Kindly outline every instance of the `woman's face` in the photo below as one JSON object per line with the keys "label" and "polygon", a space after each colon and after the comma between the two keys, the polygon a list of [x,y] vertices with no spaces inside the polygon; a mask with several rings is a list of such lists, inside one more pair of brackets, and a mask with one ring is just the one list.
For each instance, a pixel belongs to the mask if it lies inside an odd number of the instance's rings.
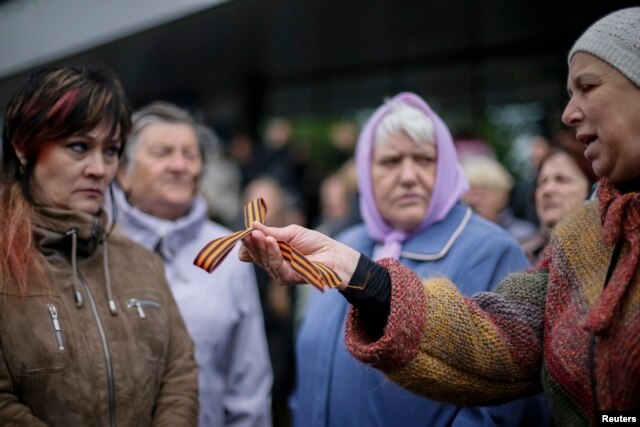
{"label": "woman's face", "polygon": [[536,205],[536,211],[542,225],[551,228],[566,214],[578,208],[584,203],[589,191],[589,182],[573,159],[567,153],[555,153],[544,162],[539,174],[535,193]]}
{"label": "woman's face", "polygon": [[562,116],[563,123],[576,128],[576,138],[585,145],[584,155],[592,164],[592,168],[598,177],[608,177],[613,184],[635,181],[640,175],[640,89],[609,64],[590,54],[579,52],[573,56],[569,66],[568,89],[571,98]]}
{"label": "woman's face", "polygon": [[386,141],[379,141],[374,147],[371,172],[374,199],[382,218],[391,226],[396,229],[408,232],[416,228],[425,217],[435,183],[436,171],[436,146],[430,143],[417,144],[404,133],[390,135]]}
{"label": "woman's face", "polygon": [[102,124],[85,134],[79,134],[60,140],[46,143],[39,152],[35,165],[31,182],[31,187],[33,198],[37,203],[42,205],[96,214],[102,206],[107,188],[117,172],[119,160],[118,155],[121,143],[117,134],[111,139],[107,140],[109,129],[106,125]]}

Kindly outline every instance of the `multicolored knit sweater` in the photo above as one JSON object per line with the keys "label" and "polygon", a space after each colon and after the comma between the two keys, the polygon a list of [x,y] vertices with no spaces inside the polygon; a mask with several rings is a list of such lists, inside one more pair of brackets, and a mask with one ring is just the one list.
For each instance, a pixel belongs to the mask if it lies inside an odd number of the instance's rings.
{"label": "multicolored knit sweater", "polygon": [[423,284],[410,270],[390,259],[380,261],[390,272],[392,284],[391,311],[383,336],[375,341],[370,339],[356,309],[352,309],[347,320],[346,340],[349,351],[362,361],[382,370],[395,382],[421,395],[459,405],[484,405],[503,402],[544,389],[549,399],[558,426],[579,426],[595,424],[597,410],[631,410],[640,408],[640,275],[637,268],[640,251],[640,195],[636,193],[623,195],[603,180],[597,202],[591,202],[557,226],[538,270],[511,275],[500,284],[496,293],[480,293],[471,298],[463,297],[451,282],[444,278],[427,280]]}

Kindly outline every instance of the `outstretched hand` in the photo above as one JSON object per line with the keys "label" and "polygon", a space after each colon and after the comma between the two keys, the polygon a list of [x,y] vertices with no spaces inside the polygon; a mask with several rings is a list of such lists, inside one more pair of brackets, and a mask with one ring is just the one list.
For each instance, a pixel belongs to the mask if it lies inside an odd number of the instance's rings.
{"label": "outstretched hand", "polygon": [[284,241],[290,244],[311,261],[317,261],[335,271],[343,282],[337,288],[343,290],[349,282],[358,263],[360,253],[341,243],[319,232],[295,225],[279,228],[266,226],[258,222],[252,224],[254,231],[242,240],[243,244],[239,252],[239,259],[246,262],[253,262],[263,267],[276,283],[285,285],[307,283],[301,275],[294,271],[290,264],[284,260],[277,242]]}

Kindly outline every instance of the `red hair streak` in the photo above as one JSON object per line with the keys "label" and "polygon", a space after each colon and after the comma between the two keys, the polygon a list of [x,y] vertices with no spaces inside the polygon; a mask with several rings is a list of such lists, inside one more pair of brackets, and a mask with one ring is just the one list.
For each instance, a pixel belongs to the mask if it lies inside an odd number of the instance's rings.
{"label": "red hair streak", "polygon": [[66,93],[58,100],[47,114],[45,118],[49,119],[54,116],[59,115],[58,120],[63,121],[65,120],[73,108],[76,104],[79,97],[80,93],[78,89],[71,89]]}

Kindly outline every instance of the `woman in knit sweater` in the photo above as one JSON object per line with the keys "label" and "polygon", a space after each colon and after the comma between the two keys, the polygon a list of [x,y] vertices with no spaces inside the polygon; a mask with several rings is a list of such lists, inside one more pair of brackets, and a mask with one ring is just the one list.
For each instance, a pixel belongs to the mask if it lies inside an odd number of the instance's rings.
{"label": "woman in knit sweater", "polygon": [[[312,260],[321,261],[342,277],[341,291],[354,306],[347,319],[346,338],[348,350],[360,360],[384,371],[392,380],[419,394],[458,405],[483,405],[507,401],[545,389],[558,425],[573,426],[596,424],[601,411],[639,410],[640,400],[640,171],[640,6],[614,12],[592,25],[578,40],[569,53],[568,87],[570,100],[562,116],[564,123],[576,129],[577,139],[585,145],[585,155],[601,182],[597,198],[557,224],[538,270],[512,275],[502,282],[495,293],[483,292],[471,298],[463,297],[452,283],[445,278],[422,281],[411,271],[390,258],[374,263],[359,253],[320,234],[295,226],[278,229],[256,225],[256,231],[245,239],[241,258],[262,264],[280,283],[302,283],[301,279],[281,257],[276,240],[286,240]],[[391,307],[382,331],[372,328],[371,311],[375,305]]]}

